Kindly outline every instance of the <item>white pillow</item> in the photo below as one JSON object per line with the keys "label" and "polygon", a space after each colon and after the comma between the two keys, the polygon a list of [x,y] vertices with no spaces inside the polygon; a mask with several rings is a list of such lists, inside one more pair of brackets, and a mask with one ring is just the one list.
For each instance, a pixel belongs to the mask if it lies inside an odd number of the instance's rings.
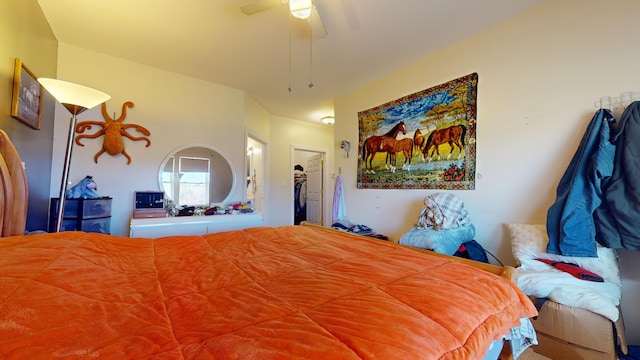
{"label": "white pillow", "polygon": [[539,258],[573,263],[585,269],[593,272],[601,276],[607,281],[617,285],[621,285],[617,256],[615,250],[603,247],[598,244],[597,249],[598,257],[570,257],[546,253],[548,238],[545,225],[539,224],[522,224],[512,223],[507,225],[510,233],[512,245],[512,252],[519,266],[525,263],[530,266],[539,263],[545,267],[550,266],[537,261],[533,262],[528,260]]}

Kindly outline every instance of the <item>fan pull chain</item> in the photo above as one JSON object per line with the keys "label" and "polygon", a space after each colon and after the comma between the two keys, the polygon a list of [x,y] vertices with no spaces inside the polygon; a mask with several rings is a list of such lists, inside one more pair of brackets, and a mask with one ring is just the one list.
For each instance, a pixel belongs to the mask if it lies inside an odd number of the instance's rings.
{"label": "fan pull chain", "polygon": [[313,16],[311,16],[309,20],[309,42],[310,46],[309,59],[309,75],[310,81],[308,85],[309,88],[313,88],[314,84],[313,83],[313,36],[312,32],[313,28]]}
{"label": "fan pull chain", "polygon": [[289,20],[290,22],[289,27],[290,31],[289,38],[289,67],[288,72],[289,70],[288,76],[289,74],[288,85],[288,92],[292,92],[291,82],[292,64],[292,16],[293,15],[289,14]]}
{"label": "fan pull chain", "polygon": [[[293,18],[291,12],[289,15],[289,47],[288,62],[289,60],[288,69],[288,92],[292,92],[292,61],[293,25]],[[313,16],[309,20],[309,79],[308,88],[314,88],[313,77]]]}

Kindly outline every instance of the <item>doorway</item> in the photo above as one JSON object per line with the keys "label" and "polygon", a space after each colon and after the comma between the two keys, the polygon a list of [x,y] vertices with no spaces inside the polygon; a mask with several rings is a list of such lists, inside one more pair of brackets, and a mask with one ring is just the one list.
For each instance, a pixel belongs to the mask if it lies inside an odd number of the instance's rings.
{"label": "doorway", "polygon": [[293,167],[292,192],[293,224],[298,225],[300,222],[305,221],[323,226],[325,221],[324,210],[324,193],[326,157],[326,152],[321,150],[300,148],[292,148],[292,161]]}
{"label": "doorway", "polygon": [[268,224],[267,214],[264,210],[267,202],[265,190],[268,185],[268,178],[266,173],[267,169],[266,163],[267,159],[267,143],[251,133],[247,134],[247,150],[246,169],[245,173],[246,179],[246,200],[251,203],[256,212],[263,214],[264,223]]}

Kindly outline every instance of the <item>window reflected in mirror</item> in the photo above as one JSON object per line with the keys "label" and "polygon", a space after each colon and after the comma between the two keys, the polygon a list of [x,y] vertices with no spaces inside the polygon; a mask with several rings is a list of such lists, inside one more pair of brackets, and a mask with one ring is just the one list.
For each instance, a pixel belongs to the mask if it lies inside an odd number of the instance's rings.
{"label": "window reflected in mirror", "polygon": [[159,176],[159,184],[167,199],[173,200],[176,205],[207,206],[213,204],[222,203],[231,195],[234,184],[234,176],[231,165],[225,157],[216,151],[203,145],[204,146],[193,146],[181,148],[167,156],[160,167]]}
{"label": "window reflected in mirror", "polygon": [[[165,193],[177,204],[209,204],[209,199],[210,179],[209,175],[211,170],[210,159],[186,156],[178,156],[177,158],[173,157],[167,163],[165,170],[162,174],[162,180],[163,188],[170,190]],[[178,168],[175,168],[176,164]]]}

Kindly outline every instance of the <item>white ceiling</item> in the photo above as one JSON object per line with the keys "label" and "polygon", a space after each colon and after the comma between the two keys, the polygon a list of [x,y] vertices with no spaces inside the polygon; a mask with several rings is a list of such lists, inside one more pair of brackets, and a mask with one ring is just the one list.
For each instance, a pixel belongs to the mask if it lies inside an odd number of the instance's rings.
{"label": "white ceiling", "polygon": [[293,18],[291,22],[286,4],[249,16],[240,13],[241,6],[264,0],[38,0],[58,41],[64,43],[243,90],[274,116],[318,122],[320,117],[333,114],[333,100],[358,88],[386,74],[409,64],[542,2],[536,0],[313,0],[328,32],[326,38],[310,40],[307,22]]}

